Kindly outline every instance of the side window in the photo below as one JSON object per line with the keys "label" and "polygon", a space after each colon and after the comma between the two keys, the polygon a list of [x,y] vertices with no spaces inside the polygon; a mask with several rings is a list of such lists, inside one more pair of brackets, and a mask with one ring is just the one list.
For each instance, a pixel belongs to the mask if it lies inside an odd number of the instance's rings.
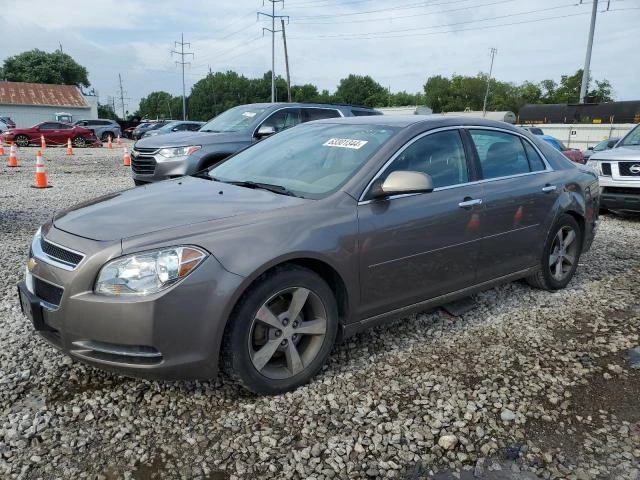
{"label": "side window", "polygon": [[530,170],[532,172],[545,170],[546,168],[542,159],[538,153],[528,141],[521,139],[525,149],[527,158],[529,163]]}
{"label": "side window", "polygon": [[57,123],[55,127],[53,128],[58,129],[71,129],[72,127],[71,125],[63,123]]}
{"label": "side window", "polygon": [[90,123],[87,121],[81,121],[76,123],[77,126],[85,127]]}
{"label": "side window", "polygon": [[273,127],[276,133],[301,123],[301,116],[300,109],[294,108],[286,108],[276,112],[264,121],[262,125]]}
{"label": "side window", "polygon": [[523,145],[518,136],[502,132],[483,130],[469,130],[476,148],[480,162],[483,175],[485,179],[495,178],[531,172],[527,158]]}
{"label": "side window", "polygon": [[449,186],[468,182],[468,169],[462,141],[458,130],[450,130],[427,135],[414,142],[399,155],[384,173],[388,174],[394,171],[418,171],[430,175],[433,181],[434,188]]}
{"label": "side window", "polygon": [[196,131],[200,129],[201,127],[201,125],[199,124],[189,124],[187,128],[190,131]]}
{"label": "side window", "polygon": [[48,122],[40,125],[39,128],[41,130],[53,130],[58,129],[58,124],[56,123]]}
{"label": "side window", "polygon": [[312,108],[302,108],[303,116],[303,122],[306,122],[316,120],[332,118],[336,118],[340,117],[340,113],[336,110],[332,109]]}

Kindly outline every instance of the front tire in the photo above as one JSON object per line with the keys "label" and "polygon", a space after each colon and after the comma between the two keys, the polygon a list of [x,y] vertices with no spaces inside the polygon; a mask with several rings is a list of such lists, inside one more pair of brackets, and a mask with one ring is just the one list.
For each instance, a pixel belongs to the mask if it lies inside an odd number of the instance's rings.
{"label": "front tire", "polygon": [[332,291],[323,279],[308,269],[292,265],[277,268],[263,276],[243,296],[234,310],[225,334],[222,353],[224,370],[233,379],[247,389],[257,394],[280,394],[294,389],[306,383],[322,368],[334,344],[338,328],[338,315],[336,301]]}
{"label": "front tire", "polygon": [[570,215],[564,213],[556,222],[550,232],[545,244],[540,262],[540,270],[533,275],[527,278],[527,282],[534,287],[551,291],[565,288],[575,274],[582,248],[583,233],[576,219]]}
{"label": "front tire", "polygon": [[86,147],[86,141],[84,137],[78,136],[74,138],[73,137],[72,143],[74,147],[81,148]]}
{"label": "front tire", "polygon": [[16,145],[19,147],[25,147],[29,146],[29,140],[27,136],[25,135],[17,135],[14,140]]}

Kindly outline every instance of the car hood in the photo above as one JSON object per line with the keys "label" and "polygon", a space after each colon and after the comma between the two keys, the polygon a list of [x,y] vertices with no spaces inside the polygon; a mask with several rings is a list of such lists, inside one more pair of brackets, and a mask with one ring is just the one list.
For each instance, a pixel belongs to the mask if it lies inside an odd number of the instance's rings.
{"label": "car hood", "polygon": [[144,137],[136,142],[135,147],[146,148],[151,148],[174,147],[196,145],[205,145],[230,142],[242,141],[246,141],[249,136],[247,132],[231,132],[213,133],[199,132],[175,132],[159,135]]}
{"label": "car hood", "polygon": [[595,152],[591,155],[590,160],[619,160],[640,161],[640,146],[622,146],[599,152]]}
{"label": "car hood", "polygon": [[249,215],[299,205],[309,201],[304,199],[282,195],[259,189],[253,189],[192,177],[183,177],[178,179],[161,182],[108,195],[80,204],[59,213],[54,217],[54,227],[72,234],[98,241],[111,241],[189,225],[242,215]]}

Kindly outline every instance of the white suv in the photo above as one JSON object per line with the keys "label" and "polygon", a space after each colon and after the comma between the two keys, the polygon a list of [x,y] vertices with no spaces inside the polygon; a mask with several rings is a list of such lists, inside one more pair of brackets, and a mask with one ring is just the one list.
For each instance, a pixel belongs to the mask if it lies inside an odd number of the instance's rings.
{"label": "white suv", "polygon": [[598,173],[601,190],[601,207],[605,209],[640,212],[640,125],[638,125],[618,142],[615,148],[593,154],[586,164],[591,167]]}

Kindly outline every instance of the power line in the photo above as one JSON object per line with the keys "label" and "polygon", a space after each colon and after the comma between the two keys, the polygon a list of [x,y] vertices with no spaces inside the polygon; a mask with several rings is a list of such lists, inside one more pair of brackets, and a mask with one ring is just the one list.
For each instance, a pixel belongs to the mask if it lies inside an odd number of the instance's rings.
{"label": "power line", "polygon": [[[514,13],[471,20],[446,24],[440,24],[426,27],[406,28],[393,30],[370,32],[353,33],[330,35],[318,35],[313,38],[341,38],[360,37],[368,35],[382,35],[415,31],[430,30],[430,29],[448,27],[469,24],[486,21],[508,18],[535,13],[539,13],[554,10],[575,6],[575,4],[565,4],[565,5]],[[488,6],[515,0],[500,0],[500,1],[482,5],[479,6]],[[433,14],[447,13],[460,10],[460,9],[452,10],[438,12],[430,12]],[[384,37],[387,38],[394,38],[392,37]]]}
{"label": "power line", "polygon": [[186,99],[185,76],[185,65],[191,62],[184,62],[185,56],[191,55],[194,59],[194,54],[190,52],[185,52],[184,49],[185,45],[190,48],[190,43],[184,42],[184,36],[181,32],[181,42],[175,41],[174,46],[180,45],[180,51],[172,50],[171,53],[173,54],[177,54],[181,56],[181,61],[177,61],[174,63],[182,65],[182,90],[183,120],[186,120],[187,117],[186,112]]}
{"label": "power line", "polygon": [[275,15],[275,3],[282,3],[284,9],[284,0],[266,0],[271,3],[272,7],[272,13],[270,14],[265,13],[261,12],[257,12],[257,18],[259,19],[261,15],[271,19],[272,25],[271,29],[263,27],[263,35],[266,30],[272,33],[272,53],[271,84],[271,101],[273,104],[276,100],[275,90],[275,33],[282,31],[280,30],[276,30],[275,25],[275,20],[276,18],[289,20],[289,16],[285,15]]}

